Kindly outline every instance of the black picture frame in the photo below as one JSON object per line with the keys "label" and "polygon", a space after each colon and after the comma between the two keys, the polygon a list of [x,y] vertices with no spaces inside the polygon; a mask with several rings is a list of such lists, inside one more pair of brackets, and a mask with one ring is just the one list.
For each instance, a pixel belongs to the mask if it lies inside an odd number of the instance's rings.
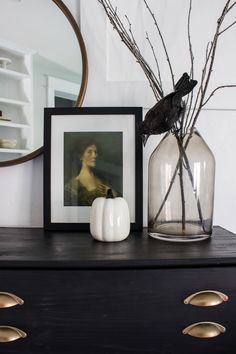
{"label": "black picture frame", "polygon": [[[74,170],[71,166],[67,169],[68,159],[72,160],[69,146],[72,145],[71,141],[80,142],[84,136],[93,136],[97,134],[97,137],[108,144],[109,138],[112,142],[109,143],[114,154],[121,155],[120,149],[122,149],[122,167],[116,167],[116,182],[122,178],[122,191],[121,195],[127,200],[128,205],[132,207],[131,216],[131,230],[136,231],[141,230],[143,226],[143,160],[142,141],[137,129],[142,120],[142,107],[75,107],[71,108],[45,108],[44,113],[44,226],[45,230],[69,231],[89,231],[89,224],[88,213],[91,206],[73,205],[73,198],[69,198],[69,205],[64,205],[68,202],[65,196],[70,185],[66,180],[67,171]],[[122,132],[122,144],[118,142]],[[114,144],[117,140],[117,145],[117,149],[114,148]],[[111,140],[111,129],[113,134]],[[104,148],[104,151],[111,150]],[[114,125],[119,128],[113,128]],[[128,161],[129,157],[133,157]]]}

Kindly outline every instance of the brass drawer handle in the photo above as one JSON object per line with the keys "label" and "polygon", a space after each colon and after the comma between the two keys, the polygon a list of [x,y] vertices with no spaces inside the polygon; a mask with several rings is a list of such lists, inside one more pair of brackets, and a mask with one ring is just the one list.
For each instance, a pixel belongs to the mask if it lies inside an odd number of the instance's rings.
{"label": "brass drawer handle", "polygon": [[0,308],[5,308],[14,306],[19,305],[21,305],[25,302],[22,299],[15,295],[10,293],[4,292],[0,292]]}
{"label": "brass drawer handle", "polygon": [[200,323],[195,323],[185,328],[182,332],[183,334],[187,334],[194,337],[201,338],[212,338],[217,336],[220,334],[225,332],[226,330],[227,329],[223,326],[217,323],[213,322],[198,322]]}
{"label": "brass drawer handle", "polygon": [[190,304],[192,305],[205,307],[210,306],[215,306],[220,304],[225,301],[228,301],[229,297],[221,292],[212,290],[204,290],[206,291],[201,291],[191,295],[184,300],[184,304]]}
{"label": "brass drawer handle", "polygon": [[27,335],[26,333],[19,329],[14,327],[8,326],[0,326],[0,342],[9,342],[14,341],[21,338],[25,338]]}

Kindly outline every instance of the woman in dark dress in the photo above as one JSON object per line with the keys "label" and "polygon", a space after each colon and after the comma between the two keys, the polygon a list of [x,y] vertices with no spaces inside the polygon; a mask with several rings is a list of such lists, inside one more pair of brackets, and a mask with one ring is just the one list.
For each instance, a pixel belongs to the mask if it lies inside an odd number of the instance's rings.
{"label": "woman in dark dress", "polygon": [[[110,185],[105,181],[98,177],[93,171],[93,169],[96,165],[96,161],[98,154],[97,149],[97,145],[94,143],[90,143],[86,142],[88,143],[81,149],[80,157],[81,167],[79,173],[65,184],[65,205],[76,206],[90,206],[95,198],[100,197],[105,197],[108,189],[112,189]],[[118,194],[113,190],[115,196]]]}

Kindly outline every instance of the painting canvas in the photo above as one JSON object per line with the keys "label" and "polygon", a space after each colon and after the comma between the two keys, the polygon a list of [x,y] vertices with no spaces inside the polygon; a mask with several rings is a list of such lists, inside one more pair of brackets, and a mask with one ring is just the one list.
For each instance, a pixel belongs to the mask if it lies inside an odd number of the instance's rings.
{"label": "painting canvas", "polygon": [[91,206],[95,198],[100,197],[105,197],[108,189],[112,189],[114,196],[123,196],[122,163],[122,132],[66,132],[64,135],[64,206]]}

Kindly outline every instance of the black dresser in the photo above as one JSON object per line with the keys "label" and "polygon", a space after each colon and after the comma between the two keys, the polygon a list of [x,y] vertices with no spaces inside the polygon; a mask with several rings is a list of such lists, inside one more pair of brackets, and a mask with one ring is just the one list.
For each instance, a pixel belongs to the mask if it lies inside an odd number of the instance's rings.
{"label": "black dresser", "polygon": [[[46,232],[42,229],[0,228],[0,352],[6,354],[167,354],[235,354],[236,348],[236,235],[216,226],[211,240],[185,244],[163,242],[150,238],[145,230],[141,233],[133,233],[124,241],[117,243],[103,243],[95,241],[88,233],[66,232]],[[21,305],[17,305],[21,298],[25,302]]]}

